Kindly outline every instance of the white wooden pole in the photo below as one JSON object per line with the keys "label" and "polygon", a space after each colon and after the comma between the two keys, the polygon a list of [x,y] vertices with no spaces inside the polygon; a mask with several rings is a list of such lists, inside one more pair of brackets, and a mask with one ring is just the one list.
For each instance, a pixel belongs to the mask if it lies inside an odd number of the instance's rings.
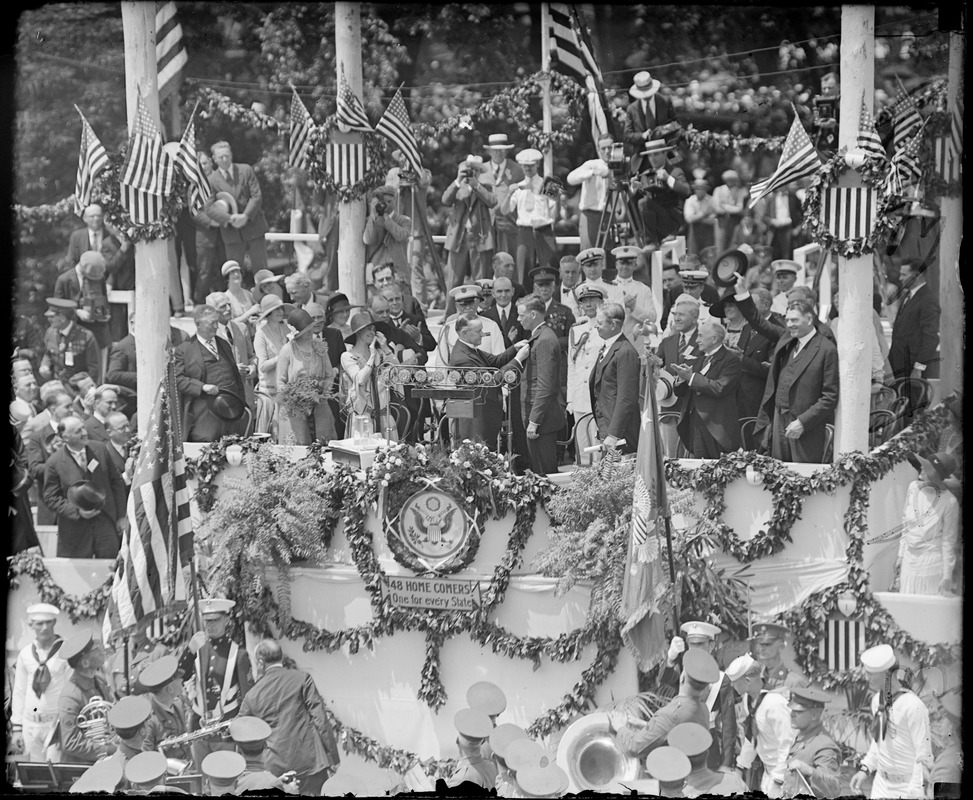
{"label": "white wooden pole", "polygon": [[[135,324],[138,413],[138,431],[144,435],[164,371],[165,359],[164,350],[169,328],[169,265],[168,260],[169,240],[160,239],[149,242],[140,242],[135,245],[136,280],[135,297]],[[155,4],[125,0],[121,4],[123,26],[125,61],[127,113],[130,132],[135,124],[138,93],[148,113],[161,131],[158,92],[156,52]]]}
{"label": "white wooden pole", "polygon": [[[551,67],[550,48],[550,29],[551,21],[549,3],[541,3],[541,43],[542,53],[541,66],[543,71],[549,72]],[[543,119],[543,131],[547,134],[552,132],[551,88],[549,79],[545,79],[543,87],[542,99]],[[547,177],[553,174],[553,148],[549,146],[543,150],[544,160],[544,173]]]}
{"label": "white wooden pole", "polygon": [[[942,362],[940,372],[940,398],[963,386],[964,333],[965,329],[963,293],[959,278],[959,262],[963,228],[963,197],[960,193],[957,197],[942,197],[941,204],[939,260],[939,287],[941,314],[940,328],[941,332],[940,345]],[[958,107],[958,103],[964,96],[965,33],[953,30],[950,34],[947,101],[948,112],[952,114]],[[961,164],[962,151],[954,155]]]}
{"label": "white wooden pole", "polygon": [[[366,302],[365,281],[365,247],[362,238],[365,224],[366,202],[364,198],[349,202],[339,201],[338,282],[340,291],[346,294],[353,305],[362,305]],[[362,71],[360,2],[335,2],[335,42],[337,78],[340,83],[342,72],[351,89],[357,96],[362,97],[363,82]],[[336,131],[333,136],[334,141],[361,142],[363,137],[357,132],[342,134]]]}
{"label": "white wooden pole", "polygon": [[[836,337],[839,351],[839,383],[840,391],[833,452],[836,461],[839,454],[854,451],[867,452],[870,402],[872,348],[876,346],[872,315],[872,254],[859,257],[838,259],[839,297]],[[843,5],[842,12],[840,59],[840,77],[841,81],[838,147],[855,148],[862,100],[871,111],[874,99],[874,7],[863,5]],[[839,182],[839,186],[861,187],[860,177],[850,169]]]}

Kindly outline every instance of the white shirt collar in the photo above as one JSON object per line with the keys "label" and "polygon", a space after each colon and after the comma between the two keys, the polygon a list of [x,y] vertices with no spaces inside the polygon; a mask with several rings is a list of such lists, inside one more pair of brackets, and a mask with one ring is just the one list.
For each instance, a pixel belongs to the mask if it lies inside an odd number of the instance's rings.
{"label": "white shirt collar", "polygon": [[106,423],[106,418],[102,416],[96,411],[94,411],[92,415],[93,417],[104,424]]}
{"label": "white shirt collar", "polygon": [[616,285],[627,285],[635,282],[634,277],[624,278],[617,276],[615,280]]}
{"label": "white shirt collar", "polygon": [[607,353],[618,339],[622,336],[623,331],[619,331],[619,333],[612,337],[604,341],[604,353],[607,354]]}
{"label": "white shirt collar", "polygon": [[[205,347],[207,347],[207,349],[211,349],[210,344],[197,333],[196,336],[197,340]],[[213,349],[217,348],[215,337],[211,340],[212,348]]]}
{"label": "white shirt collar", "polygon": [[814,335],[815,335],[816,331],[813,327],[809,333],[802,337],[799,337],[799,349],[803,349],[810,340]]}

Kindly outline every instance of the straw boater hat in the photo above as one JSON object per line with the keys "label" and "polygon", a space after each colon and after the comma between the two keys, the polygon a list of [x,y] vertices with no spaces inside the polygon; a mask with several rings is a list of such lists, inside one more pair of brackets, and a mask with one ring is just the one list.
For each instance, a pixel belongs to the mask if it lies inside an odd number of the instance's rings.
{"label": "straw boater hat", "polygon": [[222,201],[222,202],[226,207],[228,213],[234,214],[238,214],[238,208],[236,200],[229,192],[224,191],[216,192],[214,203]]}
{"label": "straw boater hat", "polygon": [[647,155],[655,153],[661,153],[670,152],[675,149],[674,145],[670,145],[665,139],[655,139],[645,142],[645,149],[639,154],[643,155]]}
{"label": "straw boater hat", "polygon": [[657,401],[660,407],[665,408],[671,407],[676,403],[678,399],[674,392],[675,382],[675,378],[671,374],[664,370],[660,370],[657,376],[656,393]]}
{"label": "straw boater hat", "polygon": [[655,95],[661,87],[661,83],[658,79],[653,79],[648,71],[643,71],[635,74],[633,86],[629,90],[629,94],[634,98],[639,100],[644,99],[648,99]]}
{"label": "straw boater hat", "polygon": [[490,134],[488,138],[488,143],[484,145],[484,149],[493,150],[507,150],[514,149],[515,145],[509,144],[507,135],[503,133],[498,133],[496,134]]}

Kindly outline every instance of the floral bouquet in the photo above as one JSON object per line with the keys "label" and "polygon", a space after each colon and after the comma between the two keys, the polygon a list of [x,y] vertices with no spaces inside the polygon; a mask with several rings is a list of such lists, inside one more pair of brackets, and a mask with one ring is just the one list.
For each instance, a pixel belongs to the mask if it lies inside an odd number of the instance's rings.
{"label": "floral bouquet", "polygon": [[290,415],[297,416],[307,416],[311,414],[318,403],[329,398],[332,394],[330,385],[325,379],[302,374],[292,381],[279,386],[276,398],[282,409]]}

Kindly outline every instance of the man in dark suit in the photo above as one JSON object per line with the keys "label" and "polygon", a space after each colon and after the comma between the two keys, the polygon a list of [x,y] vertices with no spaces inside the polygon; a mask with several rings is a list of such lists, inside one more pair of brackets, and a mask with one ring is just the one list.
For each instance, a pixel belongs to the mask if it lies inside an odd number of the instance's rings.
{"label": "man in dark suit", "polygon": [[[940,308],[935,295],[926,283],[924,271],[919,262],[906,260],[902,262],[900,270],[901,285],[899,307],[894,321],[888,359],[895,378],[924,378],[928,366],[939,360],[937,351],[939,340]],[[916,407],[917,393],[911,393],[909,417],[922,409]]]}
{"label": "man in dark suit", "polygon": [[645,243],[660,245],[664,239],[678,230],[684,223],[684,203],[691,191],[684,171],[668,161],[668,155],[676,149],[662,138],[646,141],[642,155],[648,158],[645,172],[641,174],[638,206],[644,225]]}
{"label": "man in dark suit", "polygon": [[109,437],[106,423],[109,415],[118,408],[119,401],[117,392],[114,386],[105,384],[96,388],[94,396],[93,409],[91,416],[84,420],[84,424],[89,440],[103,443],[107,443]]}
{"label": "man in dark suit", "polygon": [[641,171],[643,158],[641,154],[645,144],[651,138],[654,129],[675,121],[675,115],[670,101],[658,94],[662,82],[652,78],[648,71],[636,73],[633,86],[628,90],[632,100],[627,107],[625,124],[624,139],[634,150],[632,169],[635,174]]}
{"label": "man in dark suit", "polygon": [[[637,450],[640,426],[639,391],[640,364],[638,354],[635,348],[622,332],[625,319],[625,309],[617,303],[606,303],[599,308],[595,320],[595,327],[603,342],[598,360],[589,375],[589,391],[599,439],[607,447],[619,447],[622,453],[633,453]],[[618,444],[620,440],[625,440],[623,445]]]}
{"label": "man in dark suit", "polygon": [[131,476],[126,469],[129,456],[128,443],[133,433],[131,424],[128,417],[124,413],[117,411],[113,411],[108,415],[106,426],[108,437],[106,444],[106,449],[112,462],[122,477],[126,487],[126,501],[130,490]]}
{"label": "man in dark suit", "polygon": [[81,258],[75,268],[62,273],[56,280],[53,293],[55,297],[74,301],[78,306],[75,311],[75,317],[78,324],[92,332],[98,345],[100,351],[105,351],[111,343],[109,325],[110,311],[107,300],[107,286],[105,281],[106,267],[105,259],[99,252],[87,251],[81,254]]}
{"label": "man in dark suit", "polygon": [[838,358],[836,346],[815,331],[814,324],[814,308],[804,299],[794,299],[789,305],[786,316],[787,333],[779,340],[774,352],[755,431],[755,438],[763,436],[764,446],[775,459],[794,462],[819,463],[823,460],[825,444],[825,424],[833,422],[838,398]]}
{"label": "man in dark suit", "polygon": [[130,290],[135,288],[135,273],[134,248],[129,240],[121,236],[119,232],[105,223],[102,207],[97,204],[91,204],[83,211],[83,219],[87,227],[71,232],[65,262],[72,267],[78,264],[84,252],[91,251],[99,253],[104,257],[106,269],[113,288],[117,290]]}
{"label": "man in dark suit", "polygon": [[524,333],[519,324],[517,313],[515,293],[512,281],[507,277],[494,279],[493,290],[494,304],[481,312],[481,316],[487,317],[497,323],[503,335],[504,346],[507,347],[524,337]]}
{"label": "man in dark suit", "polygon": [[45,407],[48,414],[48,422],[34,428],[26,438],[25,443],[28,470],[37,490],[38,501],[37,506],[37,523],[43,525],[55,525],[56,519],[54,512],[43,501],[44,478],[46,463],[52,453],[60,443],[57,433],[57,426],[61,420],[72,414],[72,398],[70,394],[62,390],[47,393]]}
{"label": "man in dark suit", "polygon": [[500,278],[506,278],[510,280],[514,289],[513,302],[515,303],[527,294],[525,286],[515,280],[516,264],[514,256],[506,251],[499,251],[494,254],[491,266],[492,266],[494,282]]}
{"label": "man in dark suit", "polygon": [[[111,345],[105,380],[119,389],[119,406],[129,417],[135,417],[137,410],[137,354],[134,333],[135,311],[128,315],[128,334]],[[170,325],[169,334],[172,347],[176,347],[187,339],[186,333]]]}
{"label": "man in dark suit", "polygon": [[[461,317],[456,324],[458,341],[450,353],[449,366],[463,368],[515,368],[519,370],[527,359],[528,345],[526,341],[519,342],[499,355],[494,355],[479,349],[483,336],[483,325],[479,317]],[[455,442],[467,438],[479,440],[492,449],[496,446],[503,419],[503,411],[500,388],[478,388],[474,400],[474,417],[470,419],[454,419]],[[520,409],[512,409],[512,413],[520,413]]]}
{"label": "man in dark suit", "polygon": [[566,419],[565,402],[566,358],[555,334],[545,322],[545,304],[537,297],[530,295],[518,303],[518,316],[522,326],[530,335],[530,351],[521,388],[521,408],[526,431],[531,469],[538,474],[548,474],[557,472],[556,442],[558,433],[564,426]]}
{"label": "man in dark suit", "polygon": [[233,350],[237,365],[244,384],[245,399],[249,408],[255,412],[255,382],[257,370],[257,362],[252,339],[247,329],[241,324],[232,320],[232,308],[229,297],[224,292],[214,292],[207,296],[207,304],[216,309],[219,315],[219,324],[217,330],[217,335],[229,342]]}
{"label": "man in dark suit", "polygon": [[[685,294],[677,298],[670,313],[670,322],[674,332],[661,340],[656,353],[662,360],[662,369],[671,372],[674,364],[693,364],[698,358],[698,330],[697,325],[699,310],[698,300]],[[678,398],[671,410],[680,413],[686,404],[685,396]]]}
{"label": "man in dark suit", "polygon": [[223,216],[215,206],[207,210],[208,215],[220,224],[220,231],[227,259],[234,260],[243,265],[245,253],[249,252],[251,275],[256,271],[267,268],[267,255],[264,235],[269,229],[262,207],[262,192],[253,168],[249,165],[233,162],[232,151],[228,142],[220,141],[211,146],[211,151],[216,167],[208,176],[213,192],[228,192],[236,201],[238,212]]}
{"label": "man in dark suit", "polygon": [[[736,396],[737,409],[741,420],[750,417],[756,417],[766,384],[773,343],[746,322],[733,297],[733,289],[729,287],[721,299],[710,307],[711,317],[724,320],[726,335],[723,346],[741,358],[741,374]],[[762,289],[764,299],[755,294],[754,299],[758,312],[763,316],[769,306],[770,294]]]}
{"label": "man in dark suit", "polygon": [[242,419],[230,422],[217,415],[210,407],[210,399],[225,391],[233,393],[244,402],[245,390],[233,350],[226,340],[216,335],[219,323],[218,311],[209,306],[198,306],[193,309],[197,332],[195,337],[179,345],[174,354],[177,387],[182,397],[189,401],[189,419],[185,437],[187,441],[202,442],[213,442],[228,434],[245,432],[246,422]]}
{"label": "man in dark suit", "polygon": [[[766,312],[759,312],[751,295],[746,286],[745,280],[739,273],[735,273],[737,277],[734,299],[745,320],[758,332],[776,345],[787,332],[786,322],[779,314],[773,313],[768,305]],[[788,304],[799,299],[807,303],[815,310],[816,304],[814,290],[806,286],[795,286],[787,295]],[[815,313],[812,323],[816,333],[829,340],[832,344],[836,344],[834,333],[829,326],[821,322]]]}
{"label": "man in dark suit", "polygon": [[739,416],[736,403],[736,395],[741,373],[740,358],[723,347],[725,329],[715,321],[708,321],[698,326],[698,341],[702,356],[694,366],[675,364],[671,367],[677,378],[674,390],[676,394],[686,398],[677,427],[681,440],[693,458],[716,459],[724,453],[738,449],[740,442]]}
{"label": "man in dark suit", "polygon": [[424,316],[420,313],[409,313],[405,308],[405,296],[402,288],[394,285],[385,287],[382,291],[382,296],[388,301],[389,307],[388,321],[393,326],[401,330],[409,339],[412,343],[412,350],[430,352],[435,349],[436,341],[429,329]]}
{"label": "man in dark suit", "polygon": [[[103,443],[88,442],[85,428],[80,419],[70,415],[59,422],[58,429],[64,445],[52,454],[45,465],[44,488],[44,501],[57,514],[58,536],[57,557],[62,558],[114,558],[118,553],[121,535],[127,526],[125,511],[125,485]],[[78,482],[87,482],[101,502],[79,505],[72,501],[74,496],[69,490]]]}

